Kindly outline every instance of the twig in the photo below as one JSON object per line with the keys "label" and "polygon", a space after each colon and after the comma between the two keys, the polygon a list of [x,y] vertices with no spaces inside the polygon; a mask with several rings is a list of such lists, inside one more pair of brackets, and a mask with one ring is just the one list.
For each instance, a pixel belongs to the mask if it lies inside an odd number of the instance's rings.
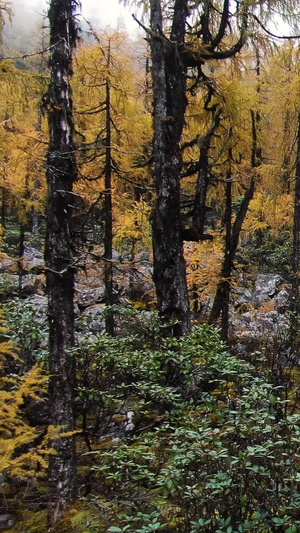
{"label": "twig", "polygon": [[300,39],[300,35],[288,36],[279,36],[274,34],[266,28],[256,15],[252,14],[251,14],[254,19],[260,26],[264,31],[266,33],[272,37],[278,39],[289,40],[296,39]]}
{"label": "twig", "polygon": [[58,45],[58,44],[64,40],[65,39],[60,39],[58,42],[52,45],[50,45],[46,48],[44,50],[28,54],[20,55],[22,56],[8,57],[0,56],[0,61],[9,60],[25,59],[31,57],[39,55],[42,55]]}
{"label": "twig", "polygon": [[140,22],[134,14],[132,14],[132,17],[138,24],[148,35],[153,36],[153,32],[148,28]]}

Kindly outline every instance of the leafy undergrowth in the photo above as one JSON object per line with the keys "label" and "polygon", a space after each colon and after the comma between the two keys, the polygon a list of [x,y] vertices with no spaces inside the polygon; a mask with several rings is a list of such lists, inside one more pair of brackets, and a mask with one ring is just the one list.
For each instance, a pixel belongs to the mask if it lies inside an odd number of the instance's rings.
{"label": "leafy undergrowth", "polygon": [[[78,387],[77,396],[78,426],[82,433],[78,440],[79,463],[78,467],[79,497],[57,528],[57,532],[72,531],[76,533],[149,533],[155,531],[170,533],[241,533],[249,531],[294,533],[300,530],[300,419],[293,395],[286,395],[286,388],[266,378],[270,373],[261,371],[259,366],[241,360],[228,353],[215,328],[206,325],[196,326],[191,334],[179,339],[164,339],[159,324],[148,320],[144,325],[144,333],[133,328],[127,338],[115,339],[105,336],[84,339],[76,350]],[[45,509],[29,513],[10,531],[19,532],[47,531]]]}

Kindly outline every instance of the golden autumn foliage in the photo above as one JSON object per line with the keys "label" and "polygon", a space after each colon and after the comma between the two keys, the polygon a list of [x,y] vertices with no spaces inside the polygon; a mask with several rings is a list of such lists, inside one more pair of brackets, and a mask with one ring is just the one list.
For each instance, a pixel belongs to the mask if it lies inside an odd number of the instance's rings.
{"label": "golden autumn foliage", "polygon": [[117,250],[121,251],[125,248],[128,247],[134,250],[135,252],[151,248],[151,229],[149,220],[151,208],[147,203],[142,200],[138,202],[136,201],[130,204],[132,205],[123,213],[119,213],[117,220],[115,224],[114,243]]}
{"label": "golden autumn foliage", "polygon": [[187,279],[190,292],[192,306],[195,300],[204,301],[212,297],[216,290],[220,277],[220,273],[224,250],[224,235],[220,232],[213,232],[213,241],[203,241],[198,243],[188,244],[185,247],[185,257],[187,264]]}
{"label": "golden autumn foliage", "polygon": [[8,475],[19,479],[36,478],[44,475],[48,465],[49,454],[53,453],[50,447],[50,441],[54,436],[53,429],[43,430],[29,425],[23,410],[24,402],[30,398],[37,401],[42,401],[42,397],[45,393],[45,387],[48,381],[48,377],[42,367],[38,365],[34,366],[28,373],[23,376],[9,375],[4,371],[9,358],[18,358],[18,353],[12,341],[4,339],[8,329],[3,325],[4,319],[2,311],[0,317],[0,331],[1,337],[0,350],[0,469],[3,475]]}
{"label": "golden autumn foliage", "polygon": [[76,184],[76,192],[80,194],[85,205],[93,205],[101,210],[104,198],[105,149],[106,145],[106,81],[110,86],[111,146],[113,189],[113,201],[114,219],[117,227],[121,226],[125,211],[130,216],[133,198],[137,195],[141,198],[147,191],[151,195],[151,177],[147,166],[139,167],[137,163],[148,158],[152,137],[152,117],[145,105],[146,91],[144,84],[144,72],[135,60],[135,48],[126,35],[116,31],[111,36],[101,31],[96,37],[96,43],[82,46],[77,53],[75,60],[75,73],[73,81],[76,125],[78,148],[78,160],[81,180]]}
{"label": "golden autumn foliage", "polygon": [[249,236],[251,235],[255,235],[255,232],[269,230],[273,234],[279,234],[285,230],[291,232],[292,224],[292,199],[290,195],[272,196],[262,192],[258,192],[250,203],[249,210],[244,225],[244,234]]}
{"label": "golden autumn foliage", "polygon": [[41,125],[40,106],[41,80],[38,73],[24,71],[16,68],[12,61],[5,61],[1,63],[0,82],[1,99],[0,108],[0,185],[2,197],[2,203],[6,203],[6,209],[13,210],[20,223],[26,223],[32,210],[42,212],[44,208],[45,188],[44,165],[45,149],[47,136]]}

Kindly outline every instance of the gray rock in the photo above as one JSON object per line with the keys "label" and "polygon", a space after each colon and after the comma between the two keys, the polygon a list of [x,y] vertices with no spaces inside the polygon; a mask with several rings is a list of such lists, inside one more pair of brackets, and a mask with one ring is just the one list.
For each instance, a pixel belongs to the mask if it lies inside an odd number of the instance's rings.
{"label": "gray rock", "polygon": [[140,252],[135,255],[134,259],[137,263],[142,262],[146,262],[151,263],[150,258],[150,252],[147,250],[145,250]]}
{"label": "gray rock", "polygon": [[253,298],[253,294],[252,293],[249,289],[245,289],[235,301],[234,304],[235,308],[239,308],[245,304],[251,303]]}
{"label": "gray rock", "polygon": [[84,286],[78,283],[75,284],[75,300],[79,308],[84,309],[94,305],[102,302],[104,298],[105,294],[105,289],[100,279],[99,281],[100,286],[96,287],[92,287]]}
{"label": "gray rock", "polygon": [[4,272],[9,271],[15,266],[16,266],[16,260],[11,258],[4,253],[1,253],[0,256],[0,272]]}
{"label": "gray rock", "polygon": [[123,258],[122,254],[116,250],[114,248],[112,251],[112,257],[114,261],[122,262]]}
{"label": "gray rock", "polygon": [[48,305],[47,297],[42,295],[41,295],[36,294],[29,297],[25,300],[25,302],[30,304],[33,308],[33,309],[42,314],[46,314]]}
{"label": "gray rock", "polygon": [[30,246],[26,246],[24,252],[23,259],[24,257],[24,266],[26,270],[31,270],[40,267],[41,269],[45,267],[44,257],[43,253],[38,250],[35,248]]}
{"label": "gray rock", "polygon": [[127,257],[123,258],[123,262],[115,265],[114,271],[116,287],[118,289],[119,297],[124,296],[135,302],[143,302],[147,304],[153,303],[154,295],[154,284],[152,279],[153,271],[153,263],[149,260],[150,254],[146,251],[137,254],[132,257]]}
{"label": "gray rock", "polygon": [[103,304],[100,304],[91,306],[84,310],[77,322],[76,328],[80,333],[82,335],[90,334],[95,335],[102,335],[105,331],[105,316],[104,314],[106,306]]}
{"label": "gray rock", "polygon": [[10,514],[0,514],[0,531],[3,531],[12,528],[15,523],[15,521],[14,517]]}
{"label": "gray rock", "polygon": [[231,326],[233,326],[235,334],[240,340],[247,339],[265,340],[269,336],[276,336],[288,331],[289,323],[288,317],[275,311],[271,311],[266,313],[259,311],[249,311],[242,314],[238,313],[231,317]]}
{"label": "gray rock", "polygon": [[277,308],[279,312],[283,312],[288,310],[290,306],[291,296],[288,288],[287,287],[283,287],[275,297],[274,299],[276,303]]}
{"label": "gray rock", "polygon": [[256,280],[255,285],[254,293],[253,295],[252,302],[255,308],[259,308],[263,303],[273,298],[276,294],[280,285],[283,281],[282,277],[276,274],[259,274]]}

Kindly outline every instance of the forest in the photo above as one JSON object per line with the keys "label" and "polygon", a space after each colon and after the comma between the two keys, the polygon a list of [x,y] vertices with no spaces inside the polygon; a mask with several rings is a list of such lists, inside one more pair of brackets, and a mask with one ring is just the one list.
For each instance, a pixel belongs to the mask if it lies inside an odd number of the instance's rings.
{"label": "forest", "polygon": [[0,1],[0,530],[15,533],[245,533],[300,533],[300,335],[300,0],[123,0],[139,28],[139,36],[128,35],[125,31],[100,28],[98,22],[81,17],[78,0],[51,0],[40,27],[23,35],[22,23],[14,27],[14,2]]}

